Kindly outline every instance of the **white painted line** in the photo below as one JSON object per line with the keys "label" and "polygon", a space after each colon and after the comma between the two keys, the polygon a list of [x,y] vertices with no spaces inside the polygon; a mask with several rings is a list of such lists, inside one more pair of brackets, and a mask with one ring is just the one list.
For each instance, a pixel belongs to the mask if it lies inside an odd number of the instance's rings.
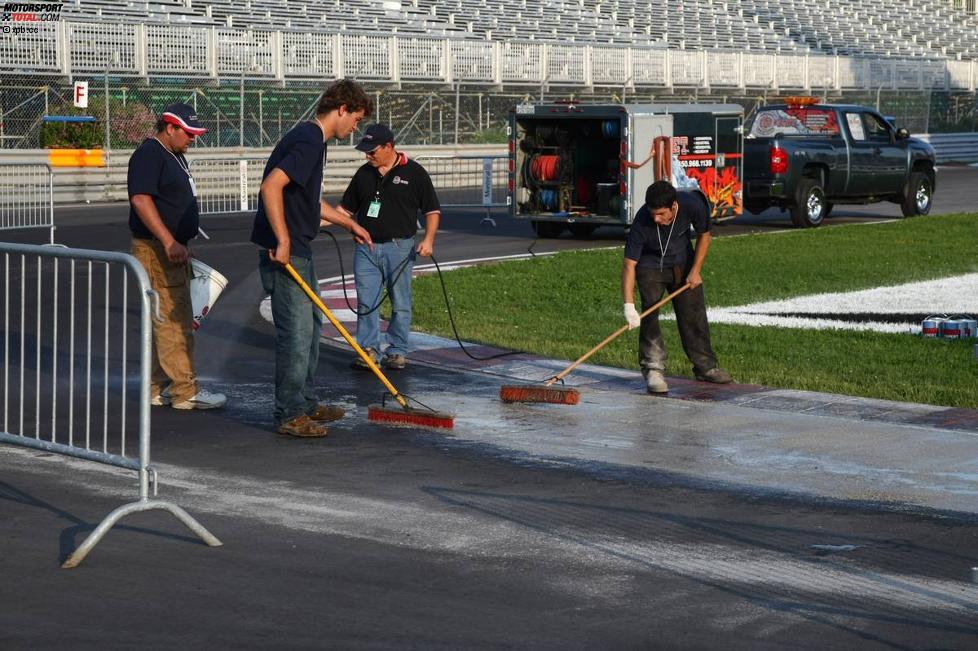
{"label": "white painted line", "polygon": [[350,301],[354,302],[357,297],[357,292],[353,289],[349,289],[344,292],[343,288],[338,290],[331,290],[321,291],[320,294],[321,298],[342,298],[349,297]]}
{"label": "white painted line", "polygon": [[707,309],[710,322],[789,328],[862,330],[880,332],[907,333],[915,326],[919,331],[919,323],[871,321],[859,322],[820,318],[826,315],[866,314],[882,316],[892,314],[978,315],[978,272],[959,276],[848,292],[818,294],[738,306]]}
{"label": "white painted line", "polygon": [[342,323],[355,323],[357,320],[356,312],[343,308],[345,309],[330,309],[335,318]]}

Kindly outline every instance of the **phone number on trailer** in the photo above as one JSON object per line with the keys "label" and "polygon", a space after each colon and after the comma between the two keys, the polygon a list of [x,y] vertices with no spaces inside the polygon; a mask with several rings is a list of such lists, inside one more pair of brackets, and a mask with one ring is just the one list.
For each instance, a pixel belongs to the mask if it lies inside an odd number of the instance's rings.
{"label": "phone number on trailer", "polygon": [[699,160],[684,160],[680,161],[683,168],[704,168],[713,167],[714,163],[713,159],[703,159]]}

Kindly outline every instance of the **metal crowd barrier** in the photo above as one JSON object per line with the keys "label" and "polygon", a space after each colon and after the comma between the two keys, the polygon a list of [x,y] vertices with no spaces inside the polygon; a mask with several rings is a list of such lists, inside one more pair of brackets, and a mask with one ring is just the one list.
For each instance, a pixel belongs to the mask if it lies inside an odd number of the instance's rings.
{"label": "metal crowd barrier", "polygon": [[30,228],[48,228],[50,232],[50,242],[54,243],[53,182],[54,175],[50,165],[40,164],[0,163],[0,230],[6,230]]}
{"label": "metal crowd barrier", "polygon": [[192,158],[190,164],[197,190],[198,203],[201,215],[256,211],[258,196],[262,175],[267,158],[216,159],[208,158]]}
{"label": "metal crowd barrier", "polygon": [[420,156],[415,159],[429,172],[442,207],[465,207],[484,208],[486,212],[482,221],[496,224],[491,216],[491,209],[507,206],[508,186],[508,156],[497,156],[462,155],[458,156]]}
{"label": "metal crowd barrier", "polygon": [[156,474],[150,458],[150,405],[151,317],[158,314],[157,297],[142,266],[129,254],[18,244],[0,243],[0,263],[3,307],[2,366],[3,427],[0,442],[61,454],[137,471],[139,498],[112,511],[61,566],[67,568],[76,567],[120,518],[133,513],[154,510],[169,511],[211,547],[222,543],[178,505],[157,499]]}
{"label": "metal crowd barrier", "polygon": [[[506,206],[508,182],[508,157],[479,155],[422,155],[415,159],[428,170],[443,207],[483,208],[487,211],[483,221],[492,222],[491,209]],[[258,194],[266,158],[220,159],[198,157],[191,160],[191,168],[197,188],[197,194],[201,215],[206,215],[253,211],[257,209]],[[324,186],[328,185],[334,190],[345,187],[362,160],[332,161],[327,165]]]}

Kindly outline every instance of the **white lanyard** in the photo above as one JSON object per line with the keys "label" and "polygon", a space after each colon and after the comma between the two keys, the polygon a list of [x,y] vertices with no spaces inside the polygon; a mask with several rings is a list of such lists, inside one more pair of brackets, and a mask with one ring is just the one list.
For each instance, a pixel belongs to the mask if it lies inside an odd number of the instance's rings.
{"label": "white lanyard", "polygon": [[670,242],[673,231],[678,215],[673,220],[667,238],[665,248],[663,248],[661,237],[660,228],[658,224],[656,224],[656,230],[658,241],[660,248],[660,271],[663,270],[665,254]]}
{"label": "white lanyard", "polygon": [[158,138],[154,136],[154,140],[158,142],[162,148],[170,154],[178,164],[178,165],[187,175],[192,191],[193,196],[197,197],[197,189],[192,175],[189,169],[189,165],[185,166],[175,154],[161,142]]}

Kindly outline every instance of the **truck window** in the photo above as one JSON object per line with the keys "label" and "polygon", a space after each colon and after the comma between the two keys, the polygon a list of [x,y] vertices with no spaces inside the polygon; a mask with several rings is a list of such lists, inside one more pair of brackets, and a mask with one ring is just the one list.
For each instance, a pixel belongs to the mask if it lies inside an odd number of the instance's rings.
{"label": "truck window", "polygon": [[890,142],[891,138],[888,126],[885,122],[875,115],[870,113],[865,113],[862,115],[866,131],[867,139],[879,142]]}
{"label": "truck window", "polygon": [[854,141],[866,141],[866,133],[860,113],[845,113],[846,122],[851,136]]}
{"label": "truck window", "polygon": [[785,108],[771,109],[759,111],[752,124],[750,132],[750,137],[773,137],[779,135],[790,136],[794,135],[805,136],[840,136],[840,131],[835,111],[831,109],[803,107],[789,107]]}

